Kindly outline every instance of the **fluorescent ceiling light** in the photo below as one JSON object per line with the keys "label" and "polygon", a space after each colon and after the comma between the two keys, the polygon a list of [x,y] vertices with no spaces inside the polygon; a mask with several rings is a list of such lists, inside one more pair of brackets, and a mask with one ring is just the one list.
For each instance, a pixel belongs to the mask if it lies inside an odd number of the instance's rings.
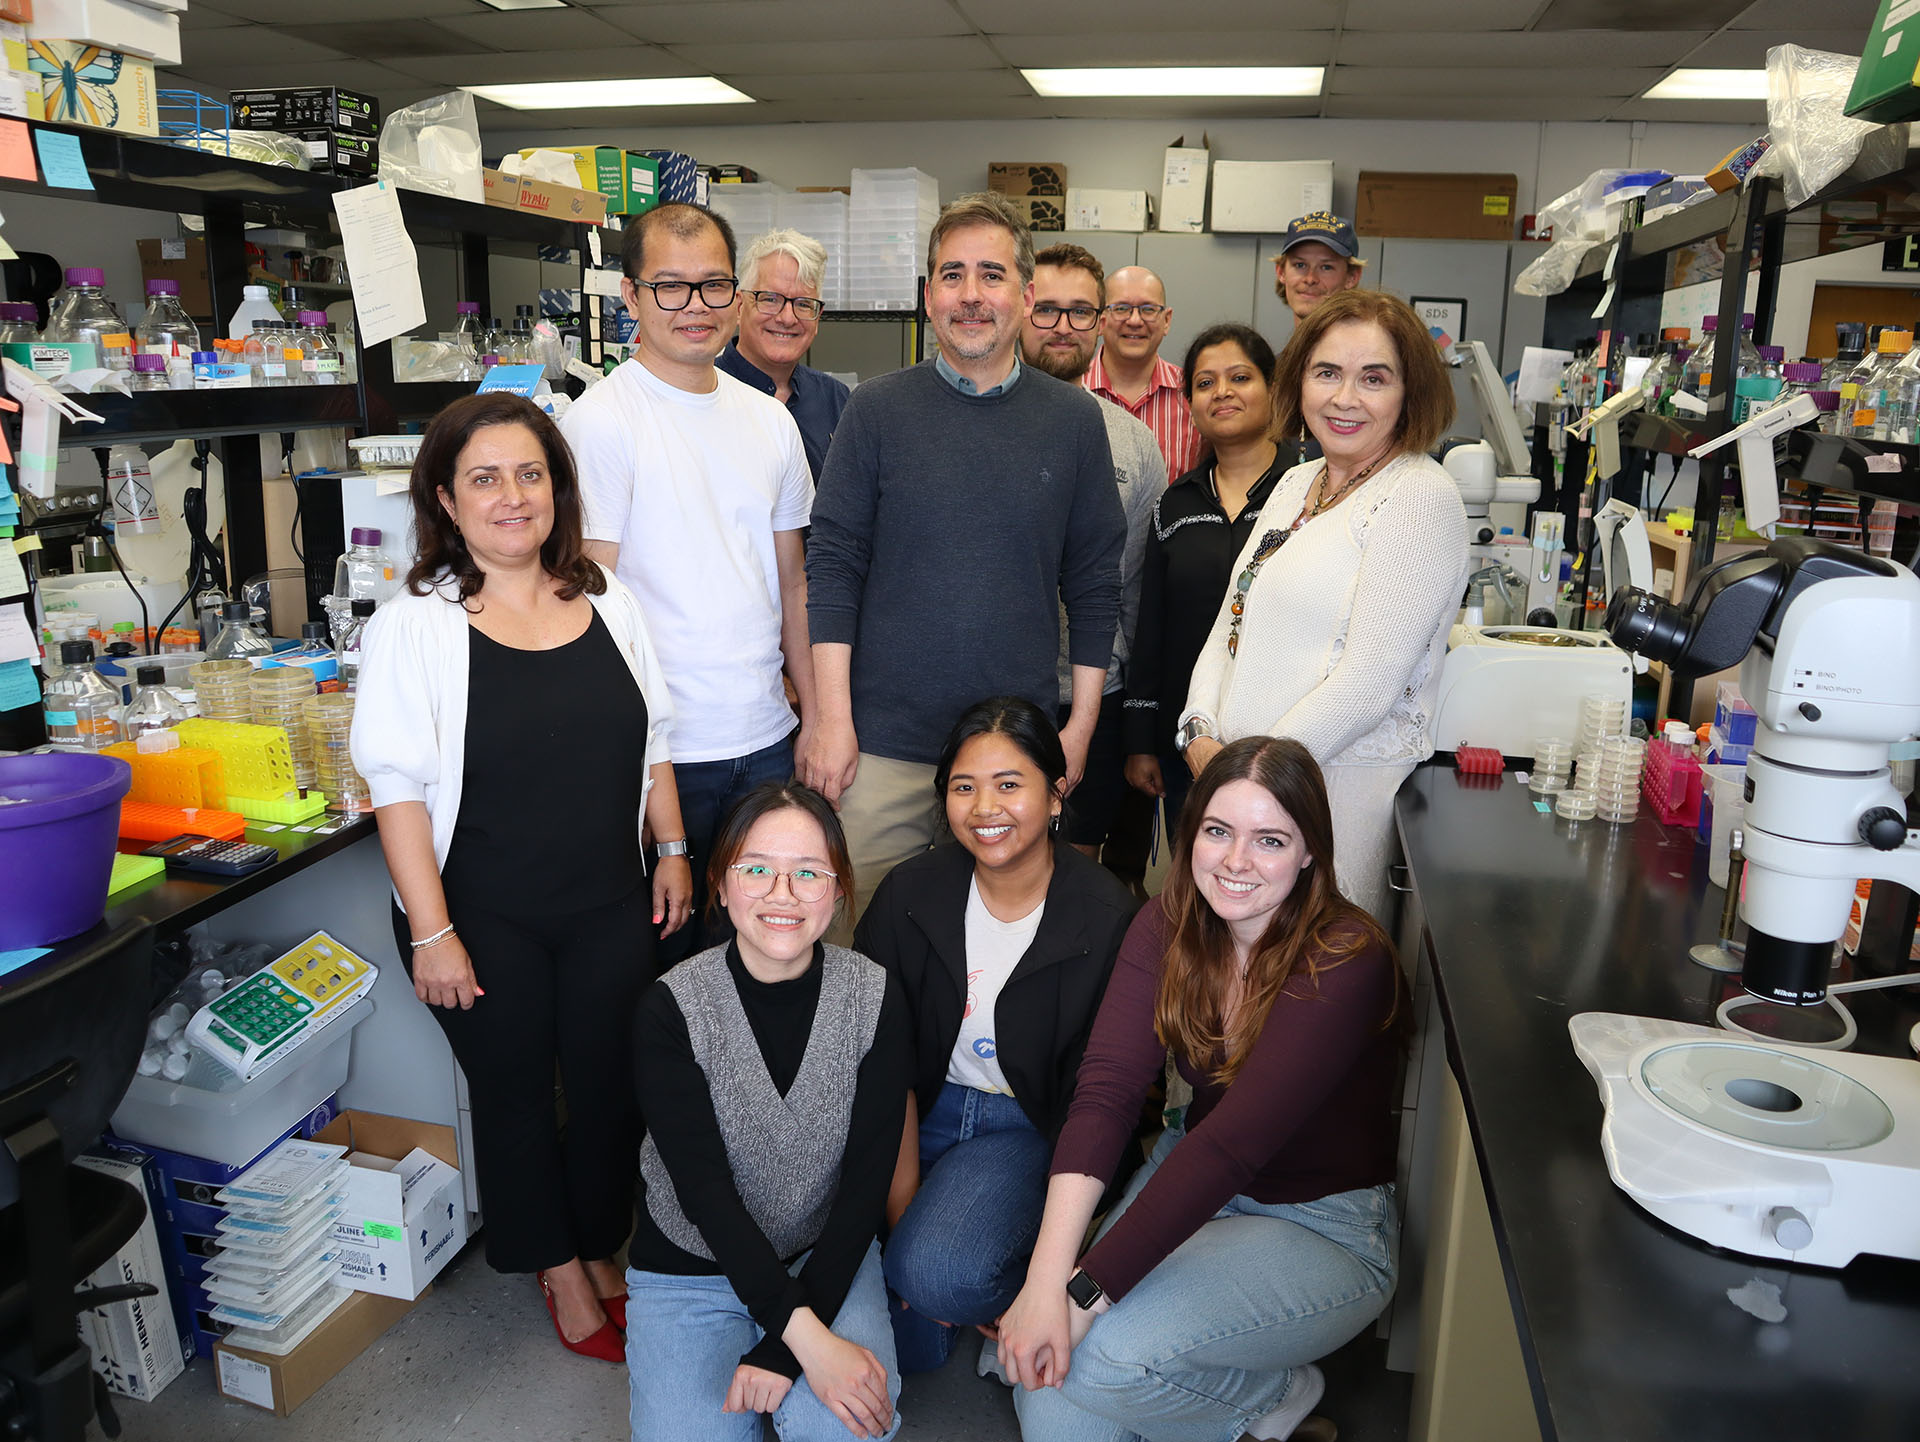
{"label": "fluorescent ceiling light", "polygon": [[1044,97],[1245,97],[1318,96],[1322,88],[1325,67],[1250,67],[1210,66],[1202,67],[1113,67],[1057,69],[1022,69],[1022,75],[1037,94]]}
{"label": "fluorescent ceiling light", "polygon": [[516,109],[572,109],[754,103],[754,99],[712,76],[668,78],[588,80],[468,86],[464,88],[474,95]]}
{"label": "fluorescent ceiling light", "polygon": [[1767,72],[1763,69],[1746,70],[1703,68],[1684,68],[1676,70],[1646,92],[1644,98],[1650,100],[1716,100],[1731,101],[1764,100],[1768,97]]}
{"label": "fluorescent ceiling light", "polygon": [[514,11],[551,8],[567,8],[567,0],[481,0],[482,3],[498,11]]}

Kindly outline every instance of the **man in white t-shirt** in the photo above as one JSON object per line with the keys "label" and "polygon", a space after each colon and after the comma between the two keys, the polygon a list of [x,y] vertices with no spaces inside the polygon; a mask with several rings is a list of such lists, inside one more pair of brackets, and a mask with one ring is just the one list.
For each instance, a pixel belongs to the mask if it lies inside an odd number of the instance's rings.
{"label": "man in white t-shirt", "polygon": [[[705,856],[718,823],[733,803],[757,784],[792,776],[794,735],[813,719],[813,673],[807,631],[803,530],[809,522],[813,488],[799,431],[784,405],[716,369],[715,360],[734,332],[735,240],[726,220],[701,207],[669,203],[630,223],[623,236],[623,300],[635,322],[633,356],[571,407],[561,422],[580,476],[587,554],[614,570],[640,601],[675,707],[673,762],[696,882],[694,920],[662,947],[663,965],[726,938],[703,917]],[[783,667],[801,707],[798,724],[783,687]]]}

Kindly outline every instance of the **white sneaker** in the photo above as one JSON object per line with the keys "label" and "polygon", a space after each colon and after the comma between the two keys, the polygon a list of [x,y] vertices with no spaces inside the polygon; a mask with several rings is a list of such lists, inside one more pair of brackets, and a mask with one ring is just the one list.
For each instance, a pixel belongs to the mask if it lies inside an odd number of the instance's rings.
{"label": "white sneaker", "polygon": [[1325,1393],[1325,1378],[1320,1369],[1311,1363],[1294,1369],[1299,1374],[1281,1405],[1247,1425],[1245,1436],[1267,1442],[1285,1442],[1309,1416]]}
{"label": "white sneaker", "polygon": [[1013,1385],[998,1355],[996,1339],[983,1336],[982,1345],[976,1367],[976,1374],[981,1377],[992,1377],[1011,1389]]}

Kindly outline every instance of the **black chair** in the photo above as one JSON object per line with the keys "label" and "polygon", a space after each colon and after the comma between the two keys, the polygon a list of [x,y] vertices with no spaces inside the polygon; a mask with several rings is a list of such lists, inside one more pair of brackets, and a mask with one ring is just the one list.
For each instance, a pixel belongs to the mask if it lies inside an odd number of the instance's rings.
{"label": "black chair", "polygon": [[119,1435],[106,1392],[75,1332],[81,1310],[156,1292],[143,1283],[78,1292],[74,1288],[134,1236],[146,1212],[145,1198],[128,1184],[73,1164],[71,1159],[97,1140],[135,1073],[141,1051],[151,989],[152,927],[136,921],[82,939],[69,957],[0,980],[0,1436],[12,1442],[78,1442],[97,1410],[109,1436]]}

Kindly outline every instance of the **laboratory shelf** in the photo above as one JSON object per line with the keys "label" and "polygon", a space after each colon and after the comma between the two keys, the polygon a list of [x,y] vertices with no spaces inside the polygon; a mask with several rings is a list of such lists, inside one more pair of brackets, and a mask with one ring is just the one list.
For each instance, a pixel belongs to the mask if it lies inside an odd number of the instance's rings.
{"label": "laboratory shelf", "polygon": [[360,391],[356,384],[272,389],[140,392],[127,397],[112,393],[74,397],[76,402],[103,417],[101,422],[62,423],[62,445],[100,445],[284,432],[321,427],[364,425]]}
{"label": "laboratory shelf", "polygon": [[1641,411],[1632,413],[1622,434],[1622,443],[1627,446],[1679,457],[1719,432],[1719,427],[1708,428],[1704,418],[1693,420],[1656,416]]}
{"label": "laboratory shelf", "polygon": [[1790,432],[1783,474],[1796,475],[1810,486],[1913,505],[1920,504],[1920,446],[1829,435],[1801,430]]}

